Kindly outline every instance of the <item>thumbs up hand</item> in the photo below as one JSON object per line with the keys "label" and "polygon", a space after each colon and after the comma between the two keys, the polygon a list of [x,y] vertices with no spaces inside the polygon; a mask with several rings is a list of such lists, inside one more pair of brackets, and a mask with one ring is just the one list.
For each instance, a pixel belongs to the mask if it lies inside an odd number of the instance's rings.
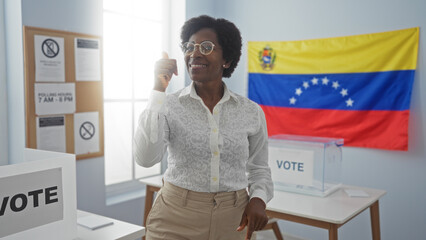
{"label": "thumbs up hand", "polygon": [[163,55],[162,59],[158,60],[155,65],[154,74],[155,77],[154,90],[165,92],[165,91],[168,86],[173,74],[178,75],[177,64],[176,59],[169,59],[168,55],[165,51],[161,54]]}

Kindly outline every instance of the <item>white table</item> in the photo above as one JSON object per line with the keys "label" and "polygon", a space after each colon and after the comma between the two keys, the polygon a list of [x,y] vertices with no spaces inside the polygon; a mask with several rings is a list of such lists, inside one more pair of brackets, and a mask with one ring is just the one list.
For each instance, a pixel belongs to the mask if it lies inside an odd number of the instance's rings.
{"label": "white table", "polygon": [[[379,199],[386,194],[386,191],[376,189],[364,188],[353,186],[343,185],[340,189],[326,197],[319,197],[281,191],[274,191],[274,197],[267,205],[266,211],[268,216],[272,218],[277,218],[326,229],[329,231],[329,240],[338,240],[338,228],[340,227],[365,210],[370,209],[372,232],[373,240],[380,240],[379,202]],[[147,189],[144,218],[144,224],[146,223],[146,219],[151,208],[154,192],[158,191],[162,185],[162,175],[159,175],[142,179],[139,181],[147,185]],[[344,191],[344,189],[357,189],[362,190],[368,193],[369,197],[349,197]]]}
{"label": "white table", "polygon": [[[379,199],[386,194],[386,191],[374,189],[343,185],[340,189],[326,197],[319,197],[280,191],[274,191],[274,197],[267,205],[267,215],[272,217],[300,223],[329,230],[329,240],[338,240],[338,228],[340,227],[365,210],[370,209],[371,221],[373,240],[380,240]],[[349,197],[343,189],[358,189],[367,192],[370,197]]]}
{"label": "white table", "polygon": [[[77,225],[77,232],[78,236],[77,240],[133,240],[142,238],[145,234],[145,228],[141,226],[106,217],[100,216],[114,222],[112,223],[114,224],[107,226],[94,230],[91,230],[83,226]],[[97,215],[95,214],[79,210],[77,210],[77,218],[82,217],[89,215]]]}

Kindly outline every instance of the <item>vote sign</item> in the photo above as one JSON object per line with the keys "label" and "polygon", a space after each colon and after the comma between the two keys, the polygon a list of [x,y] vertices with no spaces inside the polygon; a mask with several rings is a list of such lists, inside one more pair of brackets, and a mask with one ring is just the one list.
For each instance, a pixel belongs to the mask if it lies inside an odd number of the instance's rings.
{"label": "vote sign", "polygon": [[268,151],[269,155],[269,164],[271,171],[272,178],[274,182],[279,182],[287,184],[301,185],[308,186],[313,186],[314,158],[314,151],[297,149],[293,149],[280,147],[274,147],[270,146]]}
{"label": "vote sign", "polygon": [[62,168],[53,168],[51,169],[11,176],[0,178],[0,238],[29,229],[64,219],[63,210]]}

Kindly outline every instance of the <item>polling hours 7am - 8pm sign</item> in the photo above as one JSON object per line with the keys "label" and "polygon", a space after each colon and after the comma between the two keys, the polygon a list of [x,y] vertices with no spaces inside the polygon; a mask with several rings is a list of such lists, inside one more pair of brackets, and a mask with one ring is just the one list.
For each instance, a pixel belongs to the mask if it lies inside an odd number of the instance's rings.
{"label": "polling hours 7am - 8pm sign", "polygon": [[76,109],[75,83],[59,83],[55,84],[45,83],[38,83],[34,85],[35,97],[35,114],[40,115],[63,114],[74,113]]}

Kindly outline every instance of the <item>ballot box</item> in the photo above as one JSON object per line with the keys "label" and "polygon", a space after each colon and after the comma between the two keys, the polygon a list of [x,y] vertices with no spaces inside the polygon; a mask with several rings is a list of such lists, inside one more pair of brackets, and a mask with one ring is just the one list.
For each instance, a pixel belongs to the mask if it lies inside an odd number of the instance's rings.
{"label": "ballot box", "polygon": [[0,166],[0,240],[73,240],[77,238],[76,182],[76,164],[75,155],[63,153],[31,149],[23,149],[23,158],[19,159],[20,163],[8,165]]}
{"label": "ballot box", "polygon": [[269,137],[268,158],[275,190],[287,191],[324,197],[338,189],[341,185],[342,159],[342,151],[343,139],[292,135],[286,135],[282,134]]}

